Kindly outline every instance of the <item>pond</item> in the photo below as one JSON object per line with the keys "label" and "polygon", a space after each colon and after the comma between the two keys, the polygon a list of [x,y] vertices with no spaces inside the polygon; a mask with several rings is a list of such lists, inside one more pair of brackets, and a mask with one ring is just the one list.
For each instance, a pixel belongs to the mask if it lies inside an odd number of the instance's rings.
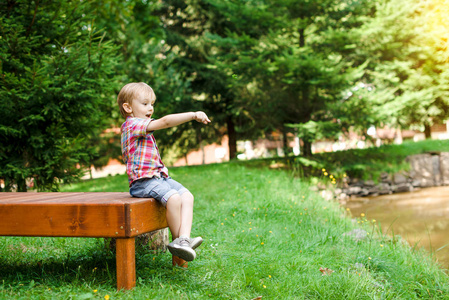
{"label": "pond", "polygon": [[354,217],[360,217],[363,212],[368,220],[374,219],[381,224],[383,232],[389,235],[399,235],[408,241],[410,245],[417,245],[433,252],[436,259],[444,269],[449,269],[449,186],[434,187],[416,190],[408,193],[401,193],[371,197],[358,198],[349,200],[345,207],[350,208],[351,212]]}

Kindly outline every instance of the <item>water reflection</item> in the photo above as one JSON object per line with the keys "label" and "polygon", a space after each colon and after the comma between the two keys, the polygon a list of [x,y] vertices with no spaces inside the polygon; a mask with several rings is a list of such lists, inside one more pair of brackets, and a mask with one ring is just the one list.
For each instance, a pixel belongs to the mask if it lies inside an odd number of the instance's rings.
{"label": "water reflection", "polygon": [[360,217],[360,213],[365,213],[368,220],[374,219],[381,223],[382,229],[390,235],[400,235],[408,241],[412,245],[418,244],[418,245],[434,252],[437,260],[444,268],[449,269],[449,246],[439,249],[449,243],[449,186],[420,189],[414,192],[353,199],[346,204],[346,207],[350,208],[353,216]]}

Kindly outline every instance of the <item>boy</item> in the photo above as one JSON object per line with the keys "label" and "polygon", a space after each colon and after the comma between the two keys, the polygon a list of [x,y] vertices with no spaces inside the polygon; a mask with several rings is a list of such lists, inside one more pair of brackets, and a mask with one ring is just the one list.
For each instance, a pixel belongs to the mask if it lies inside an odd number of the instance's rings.
{"label": "boy", "polygon": [[162,203],[166,208],[166,219],[174,241],[168,245],[169,251],[174,255],[187,261],[195,260],[196,254],[194,249],[202,243],[201,236],[190,240],[191,225],[192,227],[194,197],[188,190],[179,183],[169,177],[167,169],[161,160],[153,133],[157,130],[173,127],[194,120],[207,125],[210,121],[205,112],[191,112],[168,115],[156,120],[151,118],[153,114],[156,97],[152,88],[141,81],[140,83],[130,83],[124,86],[118,94],[117,101],[122,115],[126,120],[121,127],[121,142],[123,158],[126,165],[131,195],[135,197],[151,197]]}

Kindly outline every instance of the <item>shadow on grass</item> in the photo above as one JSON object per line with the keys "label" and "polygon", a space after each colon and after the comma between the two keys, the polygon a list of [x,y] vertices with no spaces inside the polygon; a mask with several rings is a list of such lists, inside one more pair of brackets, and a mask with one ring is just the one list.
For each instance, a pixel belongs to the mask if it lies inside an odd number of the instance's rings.
{"label": "shadow on grass", "polygon": [[[30,288],[37,285],[43,285],[49,287],[54,287],[73,286],[77,287],[86,286],[93,289],[102,286],[106,289],[115,289],[116,285],[116,262],[115,253],[105,248],[96,248],[87,250],[85,253],[73,253],[67,252],[61,256],[55,257],[50,254],[43,258],[16,259],[14,255],[8,257],[0,256],[0,285],[7,286],[13,289],[17,289]],[[152,277],[155,273],[160,278],[173,278],[173,268],[171,262],[171,256],[163,253],[159,253],[140,247],[136,247],[136,270],[137,276],[140,282],[144,282],[151,279],[146,277]]]}

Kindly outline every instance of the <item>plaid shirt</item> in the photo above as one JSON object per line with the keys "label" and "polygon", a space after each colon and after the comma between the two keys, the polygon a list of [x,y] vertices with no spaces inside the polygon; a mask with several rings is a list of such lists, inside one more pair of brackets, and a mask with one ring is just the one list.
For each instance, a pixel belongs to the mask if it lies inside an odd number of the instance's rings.
{"label": "plaid shirt", "polygon": [[121,125],[121,143],[123,159],[126,165],[129,182],[130,187],[134,181],[142,178],[161,177],[168,177],[168,170],[161,160],[160,156],[153,133],[153,132],[147,134],[146,129],[148,125],[153,119],[144,119],[131,117],[127,117],[126,121]]}

